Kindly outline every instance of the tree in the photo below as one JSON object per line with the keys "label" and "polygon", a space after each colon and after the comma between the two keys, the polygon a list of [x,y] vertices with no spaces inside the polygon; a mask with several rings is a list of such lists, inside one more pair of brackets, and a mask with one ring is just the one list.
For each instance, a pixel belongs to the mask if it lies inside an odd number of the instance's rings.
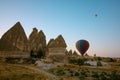
{"label": "tree", "polygon": [[99,61],[97,61],[97,66],[102,66],[102,63]]}
{"label": "tree", "polygon": [[77,61],[77,63],[80,67],[80,65],[84,65],[84,62],[87,60],[85,58],[81,59],[79,58]]}
{"label": "tree", "polygon": [[41,58],[44,57],[44,53],[40,48],[37,53],[37,58]]}

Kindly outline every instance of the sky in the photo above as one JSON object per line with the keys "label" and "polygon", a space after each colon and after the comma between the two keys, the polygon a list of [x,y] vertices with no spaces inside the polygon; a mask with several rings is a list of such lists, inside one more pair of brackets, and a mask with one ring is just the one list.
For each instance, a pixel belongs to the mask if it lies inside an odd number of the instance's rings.
{"label": "sky", "polygon": [[[89,41],[90,46],[87,52],[88,55],[93,56],[95,53],[97,56],[108,57],[120,57],[120,0],[0,0],[0,37],[17,22],[20,21],[26,33],[27,37],[29,37],[30,33],[31,33],[33,28],[35,27],[39,30],[43,30],[43,31],[46,36],[47,44],[50,39],[51,38],[55,38],[59,35],[61,34],[65,40],[67,47],[68,50],[72,49],[77,51],[75,45],[78,40],[84,39],[88,41]],[[94,15],[98,14],[97,15],[97,16]]]}

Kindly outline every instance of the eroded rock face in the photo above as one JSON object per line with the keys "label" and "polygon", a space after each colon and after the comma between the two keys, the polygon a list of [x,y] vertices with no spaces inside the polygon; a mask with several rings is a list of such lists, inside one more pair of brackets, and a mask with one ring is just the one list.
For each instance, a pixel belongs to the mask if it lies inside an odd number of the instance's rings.
{"label": "eroded rock face", "polygon": [[35,51],[33,52],[39,52],[37,51],[42,50],[43,53],[45,53],[46,49],[46,37],[43,32],[42,30],[38,32],[39,31],[35,28],[33,28],[33,30],[29,37],[30,49],[31,50]]}
{"label": "eroded rock face", "polygon": [[33,30],[29,37],[30,50],[32,50],[36,51],[37,49],[36,39],[38,34],[38,30],[35,28],[33,28]]}
{"label": "eroded rock face", "polygon": [[65,51],[67,46],[64,39],[63,39],[62,35],[59,35],[55,40],[53,39],[50,40],[47,46],[47,49],[49,54],[47,55],[65,55]]}
{"label": "eroded rock face", "polygon": [[38,43],[41,43],[38,45],[38,49],[40,49],[45,50],[46,46],[46,37],[43,32],[42,30],[40,31],[39,31],[37,39],[38,39]]}
{"label": "eroded rock face", "polygon": [[[6,41],[11,44],[15,47],[16,47],[22,51],[28,51],[28,44],[27,46],[28,42],[27,37],[23,28],[21,24],[19,23],[21,22],[17,22],[14,26],[7,31],[1,38],[2,41]],[[9,45],[8,47],[10,47]]]}
{"label": "eroded rock face", "polygon": [[14,46],[10,43],[8,41],[2,40],[0,38],[0,51],[20,51],[20,49],[18,49],[18,48]]}
{"label": "eroded rock face", "polygon": [[[24,50],[26,54],[26,52],[28,53],[32,51],[35,53],[39,52],[39,50],[41,54],[42,52],[46,57],[48,56],[54,58],[53,60],[59,61],[60,60],[61,62],[61,59],[65,58],[66,53],[65,55],[66,48],[67,46],[63,37],[61,36],[63,35],[59,35],[56,39],[51,39],[48,44],[47,46],[46,43],[46,37],[42,30],[41,29],[38,33],[38,30],[35,28],[33,28],[33,30],[30,35],[28,40],[27,37],[23,28],[21,24],[19,23],[21,22],[18,22],[11,28],[1,37],[0,42],[0,51],[2,52],[6,51],[11,52],[12,55],[13,51],[17,52],[15,53],[18,54],[18,52],[22,52],[22,54]],[[59,60],[57,60],[58,58],[59,56]]]}
{"label": "eroded rock face", "polygon": [[66,48],[67,46],[64,39],[63,39],[62,35],[59,35],[55,40],[53,39],[50,40],[48,44],[48,48],[57,48],[55,47],[61,48],[59,47],[63,48]]}

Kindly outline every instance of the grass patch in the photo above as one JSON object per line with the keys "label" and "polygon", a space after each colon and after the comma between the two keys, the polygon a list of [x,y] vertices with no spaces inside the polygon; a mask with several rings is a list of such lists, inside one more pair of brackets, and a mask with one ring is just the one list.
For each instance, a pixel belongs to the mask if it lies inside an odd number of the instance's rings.
{"label": "grass patch", "polygon": [[23,67],[17,66],[13,65],[15,64],[0,63],[0,80],[50,80],[52,79],[48,76],[44,74],[40,73],[37,72]]}

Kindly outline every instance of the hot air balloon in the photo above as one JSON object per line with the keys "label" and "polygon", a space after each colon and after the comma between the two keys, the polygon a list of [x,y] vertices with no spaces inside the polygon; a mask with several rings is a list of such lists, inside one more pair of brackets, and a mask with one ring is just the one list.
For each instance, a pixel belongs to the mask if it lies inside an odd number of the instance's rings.
{"label": "hot air balloon", "polygon": [[76,42],[76,46],[77,50],[81,53],[82,57],[87,50],[88,50],[89,46],[89,42],[86,40],[79,40]]}
{"label": "hot air balloon", "polygon": [[93,15],[96,17],[98,17],[98,14]]}

